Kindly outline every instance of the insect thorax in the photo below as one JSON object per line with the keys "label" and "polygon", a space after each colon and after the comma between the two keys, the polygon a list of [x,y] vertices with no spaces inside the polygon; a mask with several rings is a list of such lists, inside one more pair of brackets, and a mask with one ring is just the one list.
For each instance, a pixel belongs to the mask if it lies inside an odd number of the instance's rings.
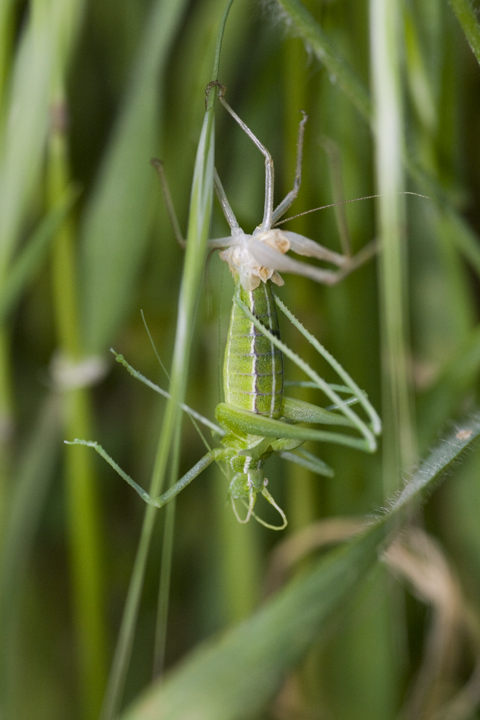
{"label": "insect thorax", "polygon": [[[281,414],[283,394],[283,360],[281,351],[256,327],[237,304],[233,304],[225,355],[224,370],[224,382],[225,402],[236,407],[269,417],[278,418]],[[278,319],[270,281],[266,281],[253,290],[246,290],[240,286],[239,291],[241,300],[246,304],[252,313],[269,331],[278,336],[279,332]]]}

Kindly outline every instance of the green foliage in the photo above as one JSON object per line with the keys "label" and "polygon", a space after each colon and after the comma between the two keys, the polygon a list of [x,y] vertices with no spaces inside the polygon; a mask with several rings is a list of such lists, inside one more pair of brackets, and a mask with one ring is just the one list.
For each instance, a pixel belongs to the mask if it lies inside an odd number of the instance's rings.
{"label": "green foliage", "polygon": [[[340,612],[349,595],[367,578],[392,530],[392,521],[398,513],[404,512],[412,499],[420,499],[480,433],[480,412],[444,439],[416,472],[389,511],[368,526],[360,536],[316,561],[306,574],[275,595],[273,599],[250,618],[220,638],[203,644],[168,680],[153,687],[123,717],[127,720],[155,717],[159,720],[166,718],[193,717],[208,720],[227,720],[240,717],[248,717],[260,710],[280,685],[285,672],[295,667],[313,643],[325,638],[333,615]],[[256,672],[245,672],[245,668],[254,668]]]}
{"label": "green foliage", "polygon": [[[226,0],[124,1],[32,0],[31,4],[0,2],[0,648],[0,715],[10,720],[72,718],[112,717],[305,718],[473,718],[478,709],[480,575],[479,453],[473,450],[478,433],[477,382],[480,360],[477,293],[480,262],[476,198],[480,182],[477,144],[479,26],[470,3],[388,0],[319,2],[234,0],[225,28],[221,56],[217,56]],[[218,206],[211,215],[213,158],[238,222],[248,233],[262,220],[263,158],[210,93],[205,115],[205,87],[217,76],[226,87],[229,103],[274,155],[277,201],[292,187],[300,109],[308,113],[302,188],[291,214],[336,201],[379,193],[382,197],[298,217],[287,227],[339,251],[345,213],[354,253],[376,237],[379,256],[332,289],[287,274],[280,296],[307,329],[338,359],[380,412],[385,430],[379,454],[365,456],[342,446],[312,444],[309,448],[335,470],[335,478],[314,476],[309,469],[270,459],[269,486],[290,520],[284,539],[256,525],[238,526],[227,504],[227,482],[214,465],[160,512],[149,507],[88,449],[63,445],[74,437],[95,438],[135,480],[155,494],[194,465],[206,451],[195,429],[178,411],[183,400],[211,420],[221,397],[221,366],[234,283],[216,256],[204,267],[205,240],[228,234]],[[189,227],[187,254],[177,247],[150,161],[153,155],[162,158],[182,227]],[[171,379],[168,403],[135,381],[107,352],[110,344],[144,375],[166,388],[169,379],[160,368],[141,319],[140,308]],[[284,320],[281,337],[328,382],[334,381],[329,368]],[[371,524],[360,536],[316,558],[314,552],[349,538],[368,518]],[[317,404],[322,400],[307,386],[287,393]],[[149,684],[154,671],[169,670],[165,685]],[[305,380],[287,359],[286,380]],[[450,477],[432,494],[433,486],[447,469]],[[431,200],[400,194],[405,190],[426,194]],[[273,594],[259,609],[267,584]]]}

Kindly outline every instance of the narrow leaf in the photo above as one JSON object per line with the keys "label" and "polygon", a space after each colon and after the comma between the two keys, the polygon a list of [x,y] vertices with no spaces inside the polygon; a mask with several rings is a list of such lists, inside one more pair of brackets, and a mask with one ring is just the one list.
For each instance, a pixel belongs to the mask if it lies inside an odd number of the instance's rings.
{"label": "narrow leaf", "polygon": [[325,634],[334,615],[339,612],[350,595],[364,580],[376,563],[391,524],[390,520],[403,511],[411,500],[423,497],[455,463],[480,434],[480,412],[477,412],[442,439],[418,469],[387,511],[359,537],[323,557],[310,572],[286,588],[251,618],[221,637],[205,643],[162,683],[155,684],[122,716],[122,720],[175,720],[180,717],[198,720],[235,720],[260,711],[278,689],[286,672],[297,664],[311,646]]}

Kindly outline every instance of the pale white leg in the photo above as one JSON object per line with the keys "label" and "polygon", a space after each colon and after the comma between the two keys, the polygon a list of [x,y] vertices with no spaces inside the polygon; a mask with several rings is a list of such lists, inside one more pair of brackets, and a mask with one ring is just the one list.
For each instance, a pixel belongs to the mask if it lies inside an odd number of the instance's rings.
{"label": "pale white leg", "polygon": [[249,243],[249,250],[259,264],[277,271],[295,274],[306,277],[326,285],[334,285],[355,269],[365,262],[376,253],[376,242],[370,243],[353,257],[342,256],[329,250],[309,239],[295,233],[285,232],[289,240],[291,235],[295,236],[292,248],[295,252],[321,260],[331,262],[339,267],[339,270],[328,270],[298,261],[281,253],[253,237]]}
{"label": "pale white leg", "polygon": [[157,158],[151,159],[151,164],[157,172],[161,185],[167,210],[174,234],[179,245],[184,249],[186,248],[186,239],[183,237],[174,207],[169,188],[163,166],[163,162]]}
{"label": "pale white leg", "polygon": [[302,162],[303,152],[303,145],[304,131],[308,116],[302,111],[303,117],[299,124],[297,144],[296,171],[293,189],[289,192],[280,204],[274,209],[272,221],[274,225],[284,214],[297,198],[301,183]]}
{"label": "pale white leg", "polygon": [[219,98],[225,108],[265,157],[265,197],[263,221],[261,227],[263,231],[271,229],[273,221],[273,204],[274,182],[274,171],[273,160],[269,152],[248,127],[234,111],[225,100],[221,92]]}
{"label": "pale white leg", "polygon": [[216,194],[227,222],[231,230],[232,236],[240,231],[240,227],[228,200],[222,184],[217,172],[214,168],[214,182]]}

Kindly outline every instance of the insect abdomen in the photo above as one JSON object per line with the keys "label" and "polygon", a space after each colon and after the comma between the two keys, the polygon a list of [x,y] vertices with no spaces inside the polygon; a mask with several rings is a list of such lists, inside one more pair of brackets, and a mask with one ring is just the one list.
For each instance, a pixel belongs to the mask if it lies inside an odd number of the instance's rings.
{"label": "insect abdomen", "polygon": [[[276,418],[281,415],[283,392],[283,360],[281,351],[249,320],[237,303],[233,302],[230,325],[225,354],[224,371],[224,390],[226,403],[265,416]],[[275,335],[279,337],[279,325],[270,281],[267,281],[251,292],[241,288],[240,297],[262,324]]]}

